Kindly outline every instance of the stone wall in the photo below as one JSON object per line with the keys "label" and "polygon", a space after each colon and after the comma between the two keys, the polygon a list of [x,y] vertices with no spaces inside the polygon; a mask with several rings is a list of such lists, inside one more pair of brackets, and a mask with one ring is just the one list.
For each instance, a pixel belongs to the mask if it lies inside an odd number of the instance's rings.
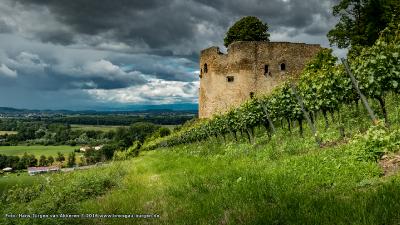
{"label": "stone wall", "polygon": [[199,116],[201,118],[208,118],[217,113],[222,113],[227,111],[233,107],[236,107],[254,95],[264,94],[272,91],[275,87],[281,83],[289,76],[295,76],[299,74],[304,67],[305,64],[321,50],[320,45],[313,45],[301,43],[275,42],[234,42],[229,46],[227,54],[221,53],[218,47],[212,47],[201,51],[200,62]]}

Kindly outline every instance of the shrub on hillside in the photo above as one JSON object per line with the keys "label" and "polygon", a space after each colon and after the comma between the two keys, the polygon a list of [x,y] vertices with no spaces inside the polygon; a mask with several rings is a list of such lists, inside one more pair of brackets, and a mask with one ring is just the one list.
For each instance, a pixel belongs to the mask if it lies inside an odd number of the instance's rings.
{"label": "shrub on hillside", "polygon": [[129,159],[129,158],[138,156],[140,151],[141,145],[142,145],[141,142],[137,141],[136,141],[134,142],[133,142],[132,146],[127,149],[128,150],[120,151],[115,151],[114,153],[113,160],[115,160],[117,161]]}
{"label": "shrub on hillside", "polygon": [[381,124],[370,127],[364,135],[359,135],[354,141],[356,145],[351,149],[352,153],[360,160],[371,160],[378,161],[385,153],[396,152],[400,150],[400,130],[389,131],[386,127]]}

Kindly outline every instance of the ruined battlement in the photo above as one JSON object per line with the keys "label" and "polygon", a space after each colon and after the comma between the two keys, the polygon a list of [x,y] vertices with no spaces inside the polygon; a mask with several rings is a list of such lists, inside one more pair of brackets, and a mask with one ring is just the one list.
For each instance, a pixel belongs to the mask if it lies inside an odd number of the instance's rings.
{"label": "ruined battlement", "polygon": [[252,96],[269,93],[277,86],[290,76],[294,76],[299,75],[306,63],[314,57],[321,49],[320,45],[313,44],[282,42],[250,41],[233,42],[228,48],[227,54],[222,53],[218,47],[211,47],[201,51],[200,60],[199,118],[208,118],[217,113],[222,113],[241,104]]}

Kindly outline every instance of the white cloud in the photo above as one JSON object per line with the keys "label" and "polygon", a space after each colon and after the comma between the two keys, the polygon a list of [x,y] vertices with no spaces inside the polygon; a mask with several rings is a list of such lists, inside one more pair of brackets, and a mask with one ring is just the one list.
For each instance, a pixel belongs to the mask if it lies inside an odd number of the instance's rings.
{"label": "white cloud", "polygon": [[38,55],[28,52],[23,51],[16,57],[17,61],[22,65],[26,66],[30,66],[41,67],[41,68],[49,66],[48,64],[44,63]]}
{"label": "white cloud", "polygon": [[132,48],[131,47],[124,43],[120,42],[111,42],[107,41],[109,42],[104,42],[100,43],[97,47],[100,49],[105,50],[116,51],[123,52],[128,51]]}
{"label": "white cloud", "polygon": [[197,99],[199,83],[198,81],[192,82],[172,81],[168,81],[159,79],[151,78],[147,84],[135,87],[131,87],[119,89],[106,90],[102,89],[87,90],[87,92],[99,101],[108,102],[128,103],[143,104],[149,103],[154,104],[166,104],[180,102],[185,102],[196,103]]}
{"label": "white cloud", "polygon": [[17,71],[15,70],[13,70],[8,67],[6,66],[8,65],[2,64],[1,63],[0,70],[0,75],[2,75],[8,77],[17,77]]}
{"label": "white cloud", "polygon": [[122,75],[126,73],[118,66],[113,64],[109,61],[102,59],[101,60],[94,62],[90,62],[86,64],[85,68],[85,72],[87,72],[91,74],[102,74],[106,73],[109,74]]}

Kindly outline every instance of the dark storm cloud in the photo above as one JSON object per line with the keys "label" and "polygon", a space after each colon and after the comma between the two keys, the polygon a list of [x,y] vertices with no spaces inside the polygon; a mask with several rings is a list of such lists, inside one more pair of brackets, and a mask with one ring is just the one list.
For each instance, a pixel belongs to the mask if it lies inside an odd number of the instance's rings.
{"label": "dark storm cloud", "polygon": [[[139,72],[135,71],[128,72],[123,70],[118,66],[107,60],[102,59],[85,62],[78,64],[74,64],[66,65],[64,61],[57,62],[58,59],[47,60],[42,59],[39,55],[24,51],[13,57],[5,55],[0,55],[0,78],[5,82],[0,82],[0,86],[9,86],[11,83],[17,86],[23,87],[30,89],[49,91],[53,91],[67,89],[114,89],[140,85],[147,83],[144,75]],[[49,58],[52,56],[46,56]]]}
{"label": "dark storm cloud", "polygon": [[126,66],[128,71],[139,71],[144,74],[152,75],[159,79],[175,81],[185,81],[189,82],[191,81],[198,80],[194,73],[198,66],[197,62],[193,62],[192,60],[184,58],[164,58],[166,57],[144,55],[134,56],[123,54],[124,55],[114,56],[112,59]]}
{"label": "dark storm cloud", "polygon": [[59,31],[57,32],[43,32],[39,34],[40,36],[40,40],[44,42],[57,43],[64,45],[69,45],[74,44],[74,36],[71,32]]}
{"label": "dark storm cloud", "polygon": [[6,21],[0,20],[0,33],[8,33],[12,32],[12,28],[8,25],[4,22]]}
{"label": "dark storm cloud", "polygon": [[[35,34],[40,40],[67,45],[81,41],[92,46],[97,47],[106,40],[126,44],[127,51],[146,52],[159,55],[170,55],[174,54],[189,55],[197,55],[199,50],[205,47],[211,42],[220,44],[227,28],[237,19],[246,15],[254,15],[259,17],[270,24],[271,31],[281,31],[286,28],[296,28],[296,33],[291,32],[291,36],[301,32],[312,35],[324,35],[332,22],[330,11],[332,4],[330,0],[306,0],[302,1],[294,0],[250,0],[246,1],[240,0],[212,0],[177,0],[173,1],[163,0],[122,0],[118,1],[100,0],[93,1],[85,0],[64,1],[54,0],[17,0],[28,9],[31,5],[40,7],[44,9],[48,9],[58,22],[69,27],[58,34],[54,30],[50,33],[44,32],[39,32]],[[317,24],[314,22],[325,23],[317,28],[309,26]],[[89,36],[97,38],[86,38]]]}

